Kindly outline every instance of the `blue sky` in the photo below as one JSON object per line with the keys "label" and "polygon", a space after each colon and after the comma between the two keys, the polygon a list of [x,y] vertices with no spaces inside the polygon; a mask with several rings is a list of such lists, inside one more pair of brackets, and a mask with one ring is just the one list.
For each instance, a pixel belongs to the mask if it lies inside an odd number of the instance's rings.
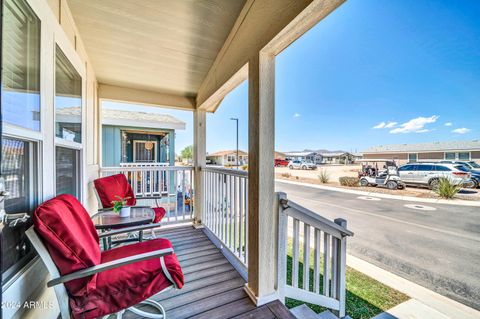
{"label": "blue sky", "polygon": [[[276,149],[281,151],[311,149],[320,149],[359,151],[376,144],[428,142],[432,141],[476,139],[480,137],[480,25],[480,1],[472,0],[443,1],[433,0],[349,0],[278,56],[276,60]],[[240,118],[240,148],[248,149],[248,86],[245,82],[226,97],[217,112],[207,116],[207,152],[235,148],[235,124],[228,119],[235,117]],[[187,131],[177,133],[177,149],[193,142],[191,114],[183,112],[179,117],[187,122]]]}

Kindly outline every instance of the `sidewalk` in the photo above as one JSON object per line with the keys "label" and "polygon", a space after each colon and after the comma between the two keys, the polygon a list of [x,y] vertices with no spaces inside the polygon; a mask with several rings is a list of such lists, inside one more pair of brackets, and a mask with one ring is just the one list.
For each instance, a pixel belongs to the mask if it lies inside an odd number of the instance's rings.
{"label": "sidewalk", "polygon": [[397,306],[384,313],[378,315],[371,319],[467,319],[476,319],[480,318],[480,312],[474,309],[464,305],[396,275],[376,266],[351,255],[347,255],[347,265],[407,295],[412,299]]}

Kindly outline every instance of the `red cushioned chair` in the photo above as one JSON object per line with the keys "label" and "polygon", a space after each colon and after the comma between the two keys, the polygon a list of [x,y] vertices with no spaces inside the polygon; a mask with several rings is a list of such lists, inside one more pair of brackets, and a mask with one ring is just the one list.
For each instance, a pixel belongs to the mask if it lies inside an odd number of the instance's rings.
{"label": "red cushioned chair", "polygon": [[[99,245],[99,238],[108,237],[116,234],[155,227],[153,224],[115,230],[98,235],[88,213],[75,197],[68,195],[61,195],[43,203],[37,208],[33,216],[34,226],[27,230],[27,235],[48,269],[52,279],[47,283],[47,287],[54,287],[59,302],[62,319],[75,318],[90,319],[117,313],[117,318],[121,318],[126,309],[143,317],[150,318],[165,318],[165,312],[159,303],[148,298],[171,287],[182,288],[185,278],[169,240],[160,238],[119,247],[101,252]],[[133,306],[144,303],[158,309],[160,314],[148,313]]]}
{"label": "red cushioned chair", "polygon": [[[99,178],[94,181],[95,190],[99,199],[99,202],[103,209],[113,207],[112,201],[118,200],[117,195],[123,198],[130,197],[127,201],[127,206],[135,206],[137,201],[134,193],[125,175],[123,174],[118,174]],[[165,209],[161,207],[154,207],[155,214],[154,223],[158,223],[162,220],[166,213]]]}

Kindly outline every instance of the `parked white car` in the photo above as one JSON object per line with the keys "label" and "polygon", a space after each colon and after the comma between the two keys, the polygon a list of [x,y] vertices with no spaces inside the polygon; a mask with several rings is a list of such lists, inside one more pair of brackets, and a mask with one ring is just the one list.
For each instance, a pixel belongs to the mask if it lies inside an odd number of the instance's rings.
{"label": "parked white car", "polygon": [[290,169],[301,169],[305,170],[310,169],[314,170],[318,168],[317,167],[312,161],[306,161],[294,160],[289,162],[288,167]]}
{"label": "parked white car", "polygon": [[471,187],[472,182],[471,179],[471,174],[461,164],[435,163],[427,163],[423,162],[421,163],[411,163],[401,166],[398,170],[399,175],[403,182],[408,185],[426,186],[432,189],[437,187],[440,178],[444,177],[450,180],[455,185],[460,185],[463,187]]}

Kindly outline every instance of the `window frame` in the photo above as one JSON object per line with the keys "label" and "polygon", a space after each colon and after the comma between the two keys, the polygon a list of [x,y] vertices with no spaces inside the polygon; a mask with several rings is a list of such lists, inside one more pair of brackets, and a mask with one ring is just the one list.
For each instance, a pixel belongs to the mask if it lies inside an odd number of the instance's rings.
{"label": "window frame", "polygon": [[[61,38],[56,37],[54,41],[53,54],[53,102],[52,106],[53,110],[53,129],[54,143],[52,153],[53,151],[53,190],[56,195],[57,193],[57,186],[56,179],[57,175],[56,156],[56,151],[57,147],[61,147],[71,149],[78,151],[78,160],[76,172],[77,174],[78,194],[76,194],[80,202],[85,202],[83,200],[85,193],[82,186],[85,179],[84,175],[86,170],[85,167],[86,161],[84,147],[86,140],[85,131],[86,133],[86,111],[85,109],[86,103],[85,99],[86,95],[86,74],[84,66],[81,62],[71,45],[65,37]],[[56,49],[60,49],[61,51],[81,78],[81,142],[70,141],[56,136],[55,130],[56,126],[56,56]]]}
{"label": "window frame", "polygon": [[[45,63],[48,58],[44,51],[45,42],[49,40],[45,37],[48,27],[45,26],[42,16],[32,1],[26,0],[27,4],[39,20],[39,61],[39,93],[40,119],[39,130],[37,130],[6,122],[1,118],[2,128],[0,142],[5,138],[17,139],[34,145],[29,150],[29,156],[31,161],[29,169],[30,176],[33,176],[34,180],[30,184],[30,190],[37,198],[38,205],[45,199],[44,166],[45,160],[43,160],[44,154],[47,127],[45,119],[48,112],[45,108],[45,96],[49,93],[45,84],[45,75],[48,71],[48,64]],[[2,291],[6,293],[9,287],[13,285],[21,274],[25,272],[26,267],[39,258],[34,255],[32,259],[26,260],[16,265],[12,265],[9,271],[12,271],[12,275],[4,282],[2,277]],[[3,24],[3,20],[0,18],[0,23]],[[0,143],[0,151],[2,151],[2,146]],[[0,5],[3,5],[3,1],[0,1]],[[37,188],[34,192],[32,188]],[[12,270],[13,266],[16,269]]]}
{"label": "window frame", "polygon": [[[409,163],[414,162],[418,162],[418,153],[409,153],[408,152],[407,157]],[[413,162],[410,158],[411,154],[412,155],[415,155],[415,159]]]}

